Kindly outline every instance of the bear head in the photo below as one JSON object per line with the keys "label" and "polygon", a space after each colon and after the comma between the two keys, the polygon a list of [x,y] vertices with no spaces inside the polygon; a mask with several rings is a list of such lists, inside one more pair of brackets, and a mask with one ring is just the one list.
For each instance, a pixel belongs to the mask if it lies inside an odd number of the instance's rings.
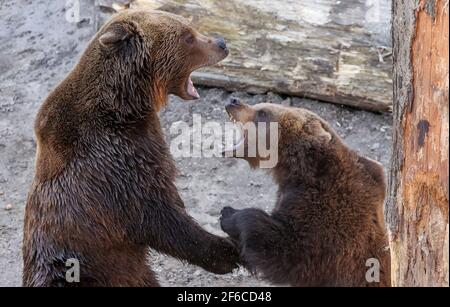
{"label": "bear head", "polygon": [[101,70],[103,78],[112,86],[118,87],[117,91],[130,94],[137,93],[141,90],[150,90],[153,104],[158,111],[164,104],[168,94],[174,94],[186,100],[198,99],[199,95],[191,80],[191,73],[195,70],[205,66],[216,64],[228,55],[228,50],[224,39],[220,37],[212,38],[204,36],[192,28],[188,20],[182,17],[161,11],[143,10],[126,10],[117,14],[101,29],[92,43],[91,48],[97,56],[93,66]]}

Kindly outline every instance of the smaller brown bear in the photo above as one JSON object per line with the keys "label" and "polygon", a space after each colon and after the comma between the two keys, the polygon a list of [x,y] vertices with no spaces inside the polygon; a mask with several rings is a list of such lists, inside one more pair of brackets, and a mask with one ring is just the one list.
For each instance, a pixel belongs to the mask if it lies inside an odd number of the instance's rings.
{"label": "smaller brown bear", "polygon": [[[387,246],[382,211],[385,192],[384,171],[379,163],[363,157],[347,147],[329,125],[317,115],[306,110],[265,103],[250,106],[234,100],[225,107],[232,120],[247,126],[252,123],[278,123],[278,149],[278,162],[271,172],[279,188],[275,207],[270,215],[261,210],[253,208],[238,210],[228,207],[223,209],[221,215],[221,227],[239,245],[242,258],[250,270],[260,272],[263,277],[276,284],[288,284],[294,286],[390,286],[390,256]],[[255,168],[270,157],[263,157],[257,149],[254,158],[248,154],[256,143],[250,142],[251,136],[248,129],[243,129],[243,141],[226,151],[236,157],[239,150],[245,153],[243,157]],[[260,134],[261,125],[257,125],[256,131]],[[269,128],[262,135],[270,133]]]}

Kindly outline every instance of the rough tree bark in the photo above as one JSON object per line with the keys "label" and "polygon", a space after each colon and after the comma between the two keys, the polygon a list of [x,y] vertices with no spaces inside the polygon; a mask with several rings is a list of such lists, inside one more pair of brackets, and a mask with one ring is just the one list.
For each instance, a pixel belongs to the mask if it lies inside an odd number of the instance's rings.
{"label": "rough tree bark", "polygon": [[392,280],[394,286],[449,286],[449,228],[448,224],[449,176],[448,152],[449,138],[449,69],[449,31],[448,0],[395,0],[393,4],[394,102],[394,147],[389,182],[389,195],[385,210],[387,221],[389,226],[392,261]]}

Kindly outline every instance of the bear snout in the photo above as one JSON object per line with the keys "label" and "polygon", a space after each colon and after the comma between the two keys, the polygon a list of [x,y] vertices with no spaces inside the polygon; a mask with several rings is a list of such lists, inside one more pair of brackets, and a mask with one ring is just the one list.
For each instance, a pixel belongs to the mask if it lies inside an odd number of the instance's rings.
{"label": "bear snout", "polygon": [[231,98],[230,102],[229,104],[233,106],[237,106],[242,105],[242,104],[239,99],[235,98]]}
{"label": "bear snout", "polygon": [[222,37],[217,37],[216,39],[216,43],[218,47],[226,53],[228,54],[229,51],[224,38]]}

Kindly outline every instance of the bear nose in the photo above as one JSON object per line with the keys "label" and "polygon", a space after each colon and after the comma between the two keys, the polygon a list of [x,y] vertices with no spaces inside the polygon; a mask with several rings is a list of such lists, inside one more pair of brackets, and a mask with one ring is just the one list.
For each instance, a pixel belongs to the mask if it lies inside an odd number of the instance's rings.
{"label": "bear nose", "polygon": [[241,105],[241,102],[236,98],[231,98],[229,105],[233,106],[237,106]]}
{"label": "bear nose", "polygon": [[219,48],[226,52],[228,52],[228,49],[225,41],[224,38],[220,37],[219,37],[217,38],[216,39],[216,44],[217,44]]}

